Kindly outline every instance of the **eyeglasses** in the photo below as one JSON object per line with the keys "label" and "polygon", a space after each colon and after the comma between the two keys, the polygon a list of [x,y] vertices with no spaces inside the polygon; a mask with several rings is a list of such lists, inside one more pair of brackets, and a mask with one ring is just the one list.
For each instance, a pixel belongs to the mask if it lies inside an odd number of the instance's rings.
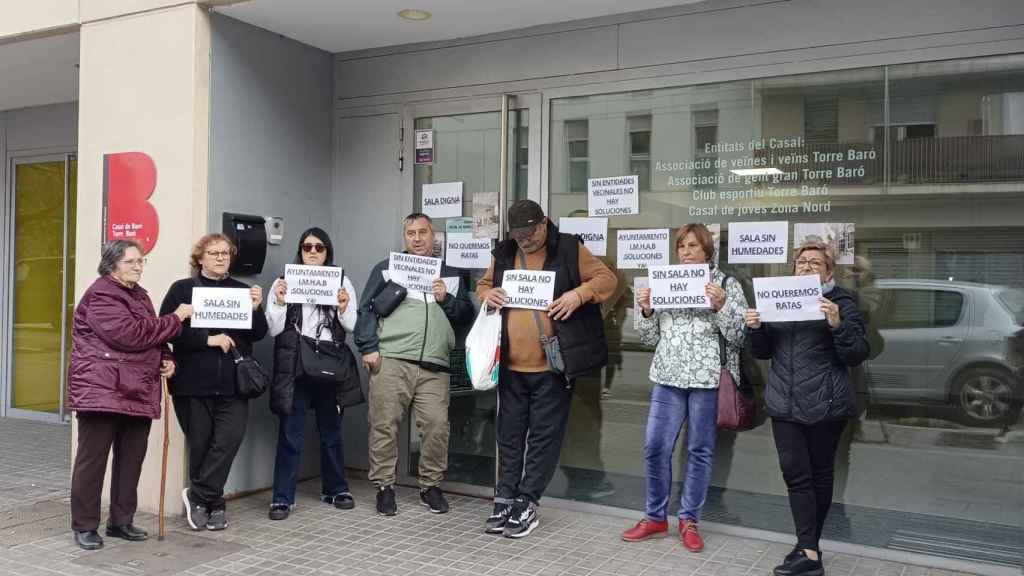
{"label": "eyeglasses", "polygon": [[128,267],[137,267],[135,266],[141,267],[145,266],[147,262],[147,258],[140,258],[138,259],[119,260],[119,263],[124,265]]}
{"label": "eyeglasses", "polygon": [[823,260],[813,259],[808,259],[802,258],[796,260],[795,263],[797,267],[807,267],[815,269],[819,269],[825,266],[825,262]]}
{"label": "eyeglasses", "polygon": [[308,253],[313,253],[314,251],[317,253],[322,253],[326,251],[326,245],[321,243],[305,243],[301,245],[302,251]]}
{"label": "eyeglasses", "polygon": [[205,251],[205,254],[210,257],[215,259],[228,258],[231,256],[230,251]]}

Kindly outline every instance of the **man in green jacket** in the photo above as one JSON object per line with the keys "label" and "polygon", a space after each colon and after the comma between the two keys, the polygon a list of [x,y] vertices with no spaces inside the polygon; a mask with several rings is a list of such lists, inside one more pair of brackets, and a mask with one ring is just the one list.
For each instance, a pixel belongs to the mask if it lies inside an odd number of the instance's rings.
{"label": "man in green jacket", "polygon": [[[459,271],[442,266],[441,276],[458,278],[459,284],[456,294],[450,293],[441,278],[434,279],[431,293],[410,291],[402,303],[386,317],[379,316],[372,307],[373,299],[385,284],[389,261],[385,259],[376,265],[371,272],[362,296],[354,337],[371,377],[369,389],[369,478],[378,488],[376,503],[378,514],[389,516],[397,514],[397,504],[393,487],[396,480],[397,449],[400,423],[410,405],[415,412],[417,427],[422,437],[419,464],[420,501],[433,513],[445,513],[450,508],[439,486],[447,469],[449,434],[449,370],[462,368],[449,366],[450,354],[456,342],[453,326],[470,322],[474,319],[474,308],[468,297],[468,286]],[[418,256],[433,256],[434,232],[430,218],[423,213],[412,213],[404,219],[404,234],[406,253]]]}

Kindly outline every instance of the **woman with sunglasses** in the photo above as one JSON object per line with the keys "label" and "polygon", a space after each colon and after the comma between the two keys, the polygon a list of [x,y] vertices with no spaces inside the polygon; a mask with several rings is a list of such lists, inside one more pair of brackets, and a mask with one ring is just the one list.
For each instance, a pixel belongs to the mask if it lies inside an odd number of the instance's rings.
{"label": "woman with sunglasses", "polygon": [[161,305],[161,314],[169,313],[182,303],[191,304],[193,288],[242,288],[249,291],[253,311],[251,328],[246,330],[192,328],[189,320],[184,321],[181,333],[171,341],[178,369],[169,384],[176,415],[188,444],[189,483],[182,493],[188,525],[194,530],[222,530],[228,527],[224,489],[232,464],[246,432],[248,417],[248,399],[238,394],[233,349],[243,356],[251,355],[254,342],[264,338],[268,328],[262,309],[263,293],[259,286],[250,286],[229,276],[231,263],[237,252],[235,245],[222,233],[203,235],[191,250],[190,264],[196,275],[172,283]]}
{"label": "woman with sunglasses", "polygon": [[850,370],[868,358],[869,350],[864,321],[858,307],[856,294],[835,285],[835,261],[832,251],[820,242],[807,242],[795,250],[795,275],[819,276],[823,295],[819,303],[825,319],[799,322],[762,322],[758,310],[748,310],[745,315],[747,339],[755,358],[772,359],[765,396],[766,410],[772,421],[772,431],[796,529],[797,543],[793,550],[773,572],[775,576],[821,576],[824,572],[819,542],[833,496],[834,464],[837,448],[848,419],[856,415],[855,392],[850,380]]}
{"label": "woman with sunglasses", "polygon": [[[283,278],[276,279],[270,290],[272,295],[266,313],[271,335],[275,338],[274,383],[271,390],[271,409],[279,418],[279,431],[275,461],[273,489],[269,515],[270,520],[285,520],[295,505],[296,485],[304,440],[306,409],[314,410],[320,438],[321,458],[321,501],[343,510],[352,509],[355,504],[345,477],[342,435],[342,417],[344,406],[362,400],[358,377],[333,387],[306,380],[298,369],[300,335],[324,341],[345,342],[346,333],[354,328],[358,310],[355,288],[343,273],[343,283],[337,294],[337,305],[285,304],[287,284]],[[300,237],[294,263],[312,266],[333,266],[333,246],[326,232],[315,227],[304,231]],[[353,396],[357,397],[352,403],[347,400]]]}

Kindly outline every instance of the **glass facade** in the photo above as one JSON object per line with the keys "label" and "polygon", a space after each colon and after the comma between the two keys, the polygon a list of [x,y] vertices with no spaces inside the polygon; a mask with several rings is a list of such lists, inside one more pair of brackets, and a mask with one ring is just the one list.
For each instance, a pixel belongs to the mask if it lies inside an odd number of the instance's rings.
{"label": "glass facade", "polygon": [[[840,256],[838,282],[857,291],[870,324],[873,357],[854,371],[861,413],[843,438],[837,460],[836,504],[825,530],[826,538],[932,554],[1008,564],[1020,564],[1024,502],[1024,431],[1020,420],[1024,355],[1024,55],[872,68],[558,99],[551,103],[548,211],[553,220],[587,210],[587,178],[638,175],[641,214],[609,218],[608,265],[615,267],[615,229],[678,228],[689,221],[716,224],[722,229],[720,253],[726,254],[729,222],[789,221],[790,245],[813,234],[832,242]],[[643,270],[616,270],[623,288],[603,308],[612,361],[602,373],[579,382],[560,468],[548,494],[642,511],[644,496],[644,432],[651,386],[647,376],[653,351],[641,345],[635,328],[632,282]],[[768,425],[741,434],[719,431],[712,488],[704,514],[707,520],[786,532],[791,529],[786,493]],[[750,278],[791,274],[791,264],[737,265],[720,256],[721,267],[744,283],[751,304]],[[685,458],[680,441],[674,464],[677,491]],[[762,387],[767,364],[752,362],[755,384]]]}

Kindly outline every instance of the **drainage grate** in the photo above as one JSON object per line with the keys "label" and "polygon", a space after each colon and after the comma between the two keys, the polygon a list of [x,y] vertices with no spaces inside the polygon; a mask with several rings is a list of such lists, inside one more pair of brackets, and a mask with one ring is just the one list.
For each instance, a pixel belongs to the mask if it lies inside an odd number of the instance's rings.
{"label": "drainage grate", "polygon": [[886,545],[892,549],[971,561],[979,561],[1016,567],[1024,566],[1021,547],[997,542],[971,539],[918,531],[896,530]]}

